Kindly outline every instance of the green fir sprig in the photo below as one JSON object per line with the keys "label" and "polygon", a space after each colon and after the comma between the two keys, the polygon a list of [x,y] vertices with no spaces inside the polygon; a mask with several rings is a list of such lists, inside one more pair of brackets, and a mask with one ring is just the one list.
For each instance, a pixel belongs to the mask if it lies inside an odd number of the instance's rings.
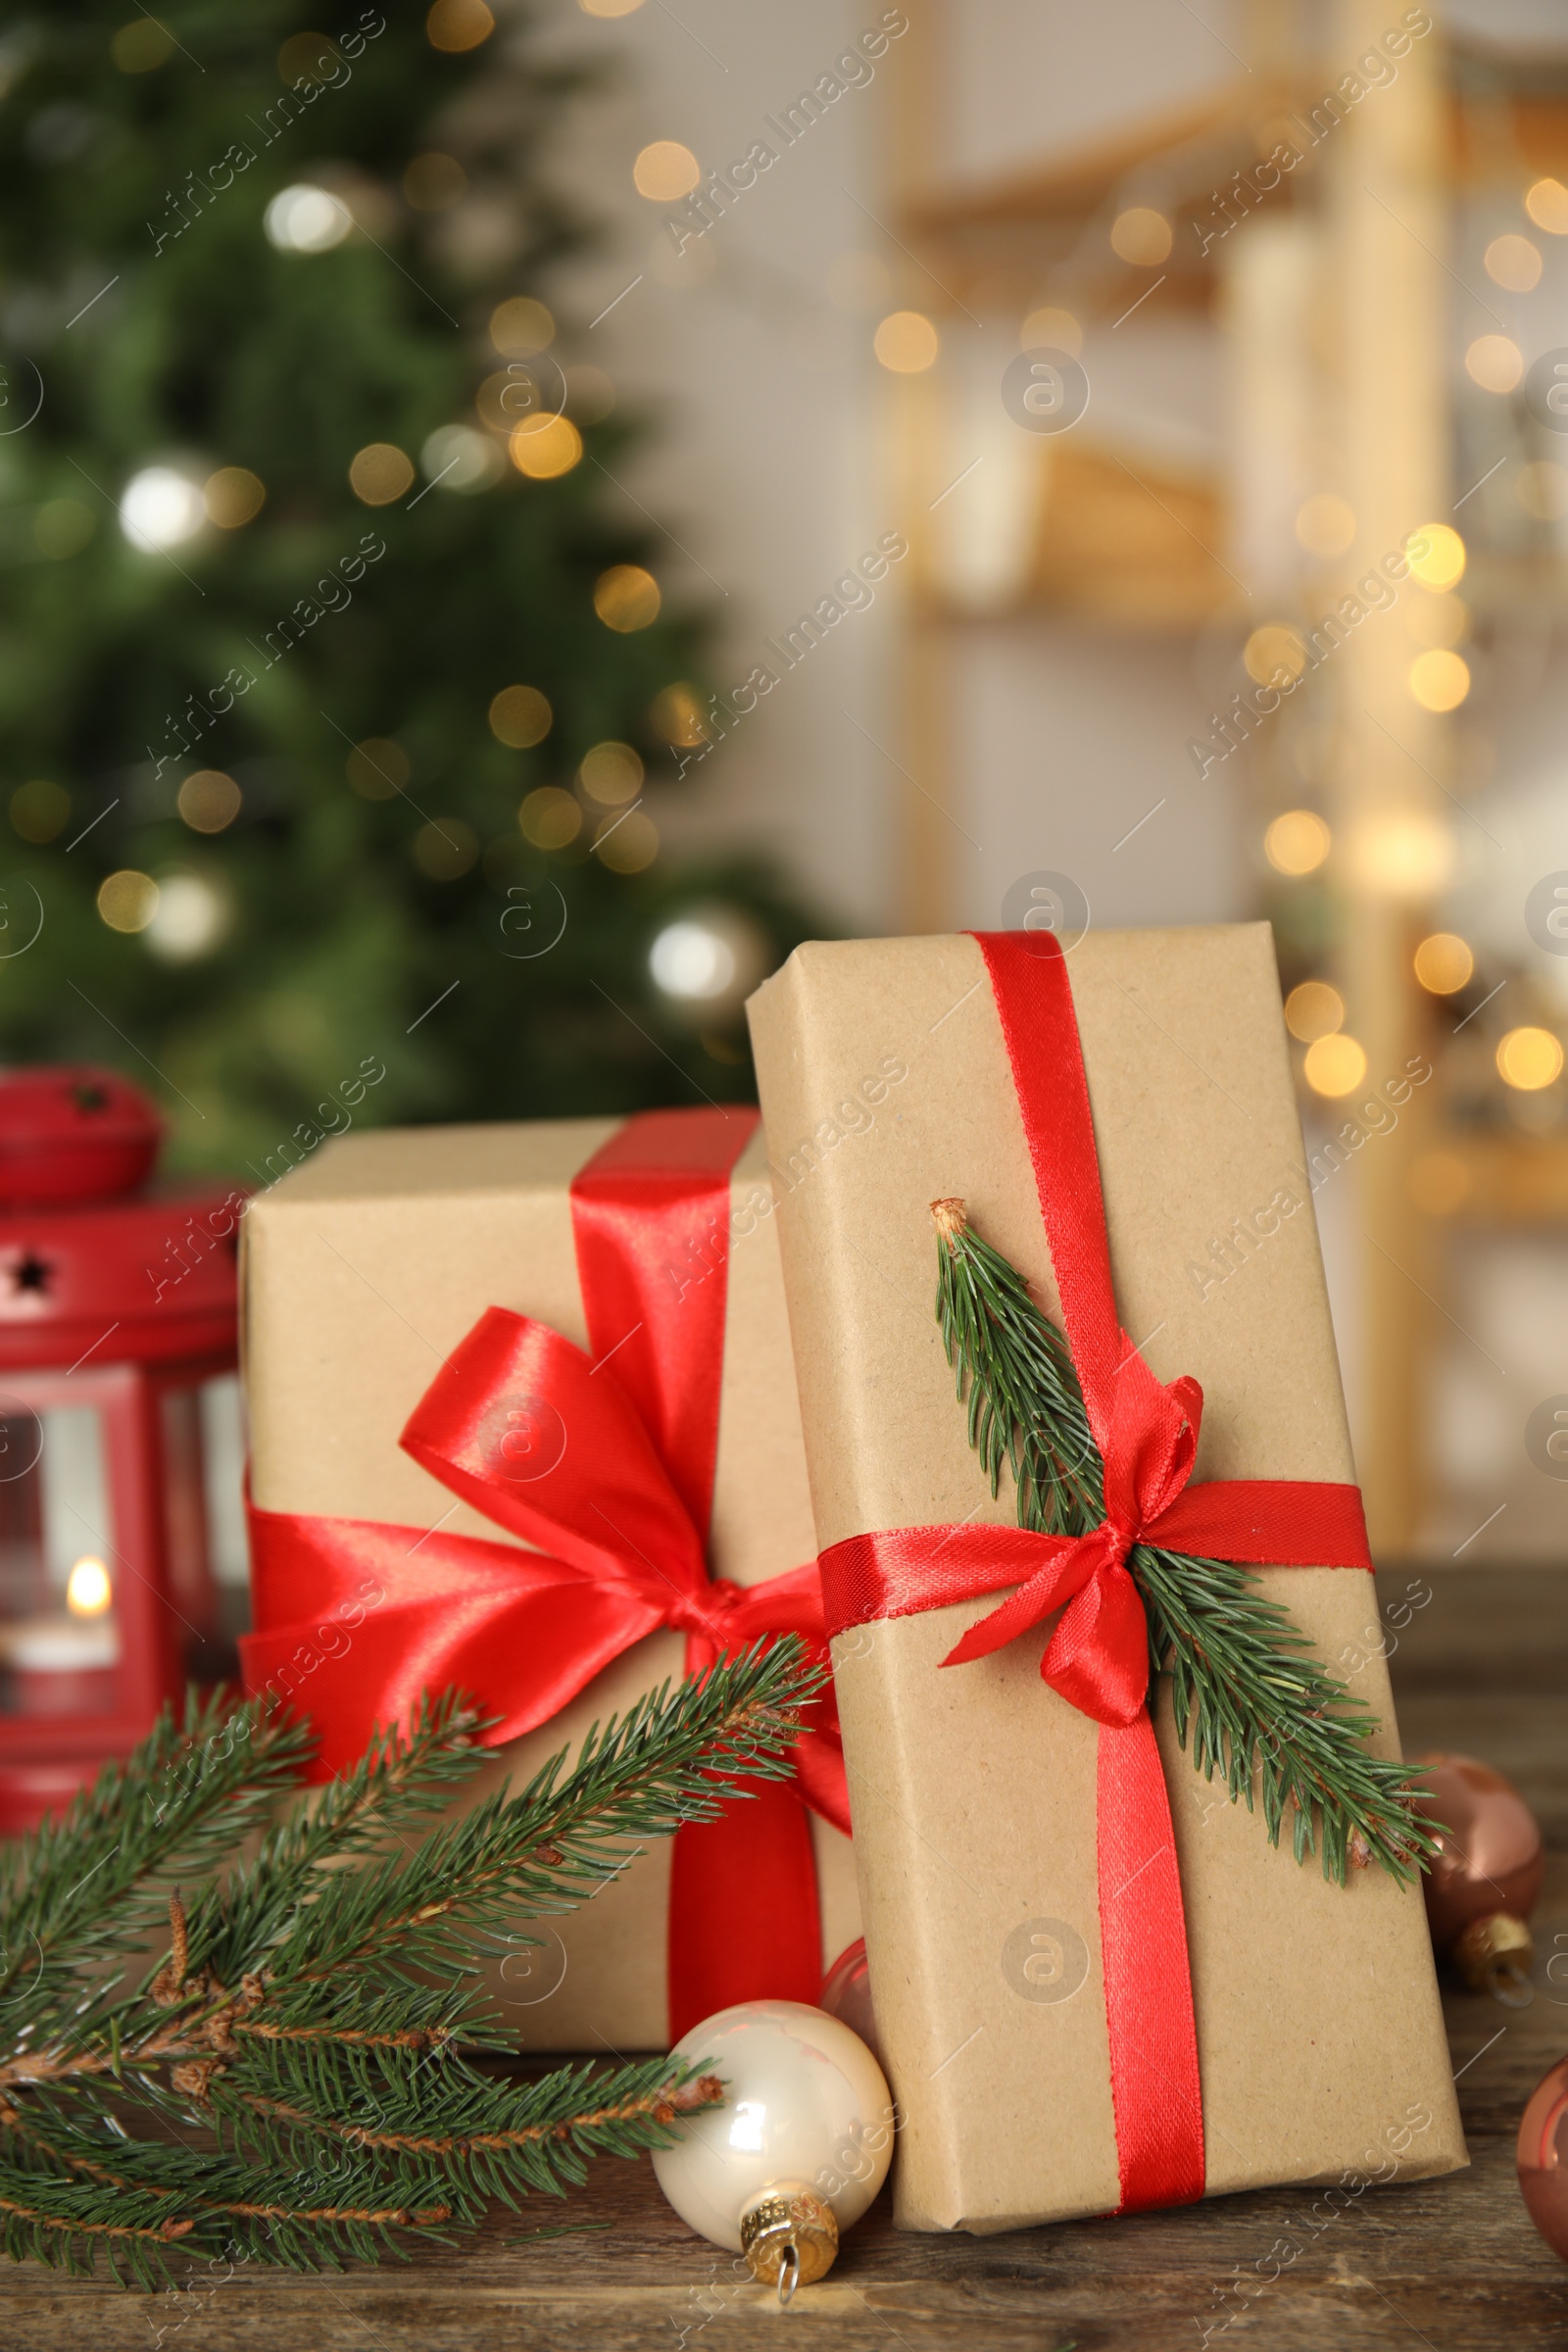
{"label": "green fir sprig", "polygon": [[[1414,1878],[1435,1848],[1434,1831],[1410,1805],[1411,1767],[1369,1751],[1378,1719],[1320,1664],[1283,1607],[1263,1597],[1256,1577],[1240,1564],[1195,1557],[1140,1543],[1127,1557],[1148,1618],[1151,1676],[1170,1674],[1177,1736],[1206,1779],[1223,1776],[1231,1799],[1260,1800],[1270,1841],[1277,1844],[1288,1816],[1296,1860],[1303,1861],[1320,1846],[1324,1876],[1344,1885],[1348,1869],[1376,1861],[1401,1884]],[[1086,1535],[1103,1516],[1102,1468],[1066,1341],[1034,1299],[1018,1270],[971,1229],[961,1200],[931,1204],[938,1231],[937,1317],[968,1419],[969,1438],[996,1495],[1004,1464],[1015,1485],[1018,1525],[1046,1534]]]}
{"label": "green fir sprig", "polygon": [[608,2070],[573,2065],[529,2082],[493,2063],[513,2045],[479,1981],[484,1953],[532,1941],[519,1924],[585,1899],[652,1839],[714,1815],[744,1782],[780,1778],[818,1677],[785,1640],[721,1661],[705,1679],[662,1688],[550,1761],[516,1797],[504,1787],[456,1820],[436,1820],[482,1761],[485,1719],[453,1694],[424,1704],[406,1735],[381,1734],[355,1767],[278,1819],[278,1800],[298,1788],[313,1746],[307,1730],[252,1703],[232,1710],[195,1696],[66,1811],[0,1857],[0,2251],[86,2273],[100,2248],[122,2280],[155,2286],[190,2255],[312,2270],[383,2259],[411,2236],[470,2234],[490,2203],[579,2184],[590,2156],[631,2156],[668,2143],[672,2122],[722,2095],[718,2078],[662,2057]]}

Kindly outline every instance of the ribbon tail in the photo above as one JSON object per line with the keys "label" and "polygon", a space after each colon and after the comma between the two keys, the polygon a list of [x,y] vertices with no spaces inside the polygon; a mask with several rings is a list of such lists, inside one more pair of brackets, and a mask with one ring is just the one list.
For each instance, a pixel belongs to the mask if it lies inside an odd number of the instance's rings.
{"label": "ribbon tail", "polygon": [[1122,2213],[1193,2202],[1204,2193],[1205,2167],[1201,2093],[1182,1892],[1164,1774],[1152,1721],[1146,1711],[1125,1728],[1101,1725],[1098,1753],[1098,1859],[1102,1964]]}
{"label": "ribbon tail", "polygon": [[753,1999],[789,1999],[815,2006],[821,1989],[822,1958],[815,1864],[808,1813],[794,1781],[732,1783],[741,1790],[714,1820],[682,1824],[673,1840],[668,1922],[668,2011],[671,2041],[719,2010]]}

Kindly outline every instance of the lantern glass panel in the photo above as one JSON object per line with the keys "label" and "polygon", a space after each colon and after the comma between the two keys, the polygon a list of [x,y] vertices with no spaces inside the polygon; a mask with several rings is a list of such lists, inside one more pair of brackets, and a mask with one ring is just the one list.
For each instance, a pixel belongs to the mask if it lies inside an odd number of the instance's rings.
{"label": "lantern glass panel", "polygon": [[35,1411],[13,1399],[0,1400],[0,1717],[111,1713],[116,1705],[122,1647],[113,1588],[118,1563],[102,1417],[94,1406],[58,1406]]}
{"label": "lantern glass panel", "polygon": [[188,1637],[186,1669],[205,1677],[233,1674],[232,1639],[248,1627],[248,1564],[243,1506],[244,1441],[238,1380],[231,1372],[204,1380],[172,1380],[161,1393],[166,1557],[171,1596]]}
{"label": "lantern glass panel", "polygon": [[203,1382],[199,1391],[210,1557],[223,1628],[229,1636],[249,1630],[249,1554],[244,1506],[244,1473],[247,1446],[241,1386],[236,1374],[228,1373]]}

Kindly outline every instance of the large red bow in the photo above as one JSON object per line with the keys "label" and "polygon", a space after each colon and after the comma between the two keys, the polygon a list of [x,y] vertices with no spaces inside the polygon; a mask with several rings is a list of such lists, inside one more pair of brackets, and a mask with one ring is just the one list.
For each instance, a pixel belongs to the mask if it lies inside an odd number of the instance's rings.
{"label": "large red bow", "polygon": [[[256,1630],[243,1643],[247,1687],[300,1688],[321,1740],[317,1770],[324,1777],[356,1757],[377,1724],[406,1719],[422,1690],[461,1685],[499,1718],[488,1739],[507,1742],[548,1722],[631,1644],[666,1626],[685,1633],[687,1672],[705,1672],[724,1652],[770,1634],[797,1633],[819,1651],[826,1640],[814,1562],[748,1589],[708,1575],[705,1538],[712,1492],[726,1298],[729,1170],[755,1125],[755,1112],[646,1113],[616,1133],[573,1183],[573,1222],[593,1357],[543,1323],[492,1306],[444,1363],[402,1433],[402,1446],[448,1490],[535,1551],[440,1531],[251,1509]],[[848,1834],[848,1803],[835,1715],[825,1700],[796,1746],[794,1781],[760,1784],[713,1822],[683,1825],[674,1842],[669,1937],[670,2037],[718,2008],[755,1996],[816,1999],[821,1970],[815,1874],[803,1801]]]}
{"label": "large red bow", "polygon": [[1168,1796],[1147,1701],[1150,1673],[1146,1614],[1126,1557],[1140,1541],[1193,1556],[1267,1565],[1372,1566],[1358,1489],[1320,1482],[1228,1481],[1190,1486],[1202,1413],[1202,1390],[1190,1377],[1158,1383],[1117,1318],[1090,1102],[1065,960],[1054,938],[980,935],[1034,1169],[1066,1331],[1103,1474],[1104,1518],[1077,1539],[969,1524],[865,1533],[829,1547],[820,1560],[829,1633],[1011,1589],[1007,1598],[969,1628],[942,1664],[956,1666],[999,1650],[1067,1603],[1046,1649],[1040,1673],[1063,1697],[1102,1726],[1097,1772],[1097,1834],[1102,1966],[1123,2211],[1194,2200],[1204,2190],[1202,2109],[1189,1960]]}

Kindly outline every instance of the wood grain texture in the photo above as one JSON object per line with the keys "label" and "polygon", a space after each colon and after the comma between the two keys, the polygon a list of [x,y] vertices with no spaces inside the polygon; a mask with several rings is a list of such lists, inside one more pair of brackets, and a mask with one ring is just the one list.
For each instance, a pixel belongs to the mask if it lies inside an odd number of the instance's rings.
{"label": "wood grain texture", "polygon": [[[1386,1602],[1425,1590],[1391,1657],[1407,1752],[1440,1745],[1481,1753],[1512,1776],[1543,1816],[1554,1853],[1539,1920],[1536,1999],[1521,2010],[1451,1990],[1445,2004],[1473,2163],[1470,2172],[1426,2183],[1370,2189],[1313,2228],[1309,2191],[1273,2190],[1226,2198],[1176,2214],[1056,2227],[987,2239],[912,2236],[892,2230],[886,2195],[850,2238],[830,2279],[799,2296],[781,2339],[771,2295],[736,2281],[727,2257],[693,2238],[662,2200],[646,2165],[602,2165],[582,2198],[494,2225],[470,2252],[421,2252],[406,2266],[322,2279],[248,2274],[152,2303],[100,2282],[63,2281],[27,2266],[0,2273],[0,2345],[13,2352],[649,2352],[792,2340],[843,2352],[1194,2352],[1204,2343],[1239,2352],[1546,2352],[1568,2345],[1568,2273],[1534,2232],[1517,2193],[1512,2146],[1522,2104],[1548,2064],[1568,2051],[1568,1986],[1545,1974],[1554,1950],[1568,1954],[1568,1576],[1547,1571],[1447,1570],[1383,1580]],[[599,2225],[560,2238],[524,2236],[530,2230]]]}

